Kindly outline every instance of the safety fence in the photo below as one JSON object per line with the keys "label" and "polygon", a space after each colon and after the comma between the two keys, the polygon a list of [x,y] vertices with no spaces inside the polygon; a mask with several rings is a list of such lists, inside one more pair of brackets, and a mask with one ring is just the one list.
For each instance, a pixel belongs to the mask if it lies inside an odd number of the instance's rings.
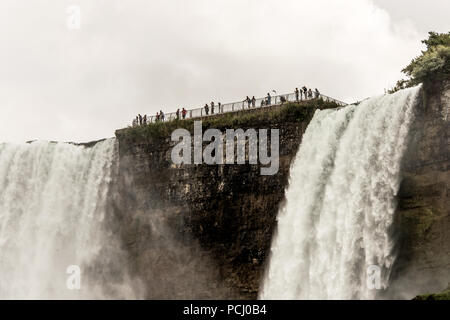
{"label": "safety fence", "polygon": [[160,122],[166,122],[178,119],[189,119],[213,116],[215,115],[251,109],[278,106],[288,102],[299,102],[317,99],[321,99],[327,102],[333,102],[341,106],[347,105],[346,103],[319,93],[312,92],[312,96],[305,97],[303,93],[298,94],[294,93],[290,93],[255,99],[249,102],[246,100],[237,102],[222,104],[217,103],[213,107],[210,103],[208,106],[208,112],[205,107],[186,110],[185,116],[183,118],[182,109],[179,110],[179,115],[175,112],[168,113],[158,117],[155,115],[151,116],[147,116],[146,123]]}

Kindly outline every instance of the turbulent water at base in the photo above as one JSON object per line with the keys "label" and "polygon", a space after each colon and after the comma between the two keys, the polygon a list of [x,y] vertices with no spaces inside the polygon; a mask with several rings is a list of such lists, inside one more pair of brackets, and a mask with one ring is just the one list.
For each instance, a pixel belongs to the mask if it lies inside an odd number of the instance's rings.
{"label": "turbulent water at base", "polygon": [[[63,143],[37,142],[18,145],[0,144],[0,299],[51,299],[125,298],[134,297],[130,287],[121,283],[127,278],[121,260],[121,253],[113,236],[105,226],[106,216],[106,201],[113,168],[113,159],[115,152],[115,139],[109,139],[89,148]],[[70,290],[70,280],[73,270],[67,268],[72,265],[79,266],[81,273],[80,289]]]}
{"label": "turbulent water at base", "polygon": [[302,143],[291,168],[289,186],[286,192],[286,205],[279,211],[277,232],[273,240],[269,265],[260,298],[265,299],[371,299],[377,297],[377,291],[371,285],[377,286],[372,270],[381,270],[379,288],[386,288],[389,283],[389,274],[395,259],[395,243],[392,233],[393,218],[396,206],[395,197],[399,188],[401,159],[406,147],[409,128],[414,116],[414,107],[421,88],[417,87],[392,94],[369,99],[361,103],[336,110],[325,110],[316,112],[303,137]]}

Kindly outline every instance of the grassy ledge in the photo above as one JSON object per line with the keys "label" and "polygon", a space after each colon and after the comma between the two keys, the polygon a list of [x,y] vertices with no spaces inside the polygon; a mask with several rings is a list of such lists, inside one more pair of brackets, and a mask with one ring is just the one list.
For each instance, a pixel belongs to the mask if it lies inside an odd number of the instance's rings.
{"label": "grassy ledge", "polygon": [[420,295],[414,298],[413,300],[450,300],[450,287],[449,289],[440,293],[434,294],[428,294]]}
{"label": "grassy ledge", "polygon": [[202,120],[202,125],[204,129],[211,128],[223,129],[226,128],[242,128],[251,127],[258,123],[276,123],[292,121],[303,121],[309,117],[316,109],[327,109],[341,107],[333,102],[327,102],[320,99],[310,101],[297,103],[287,103],[281,106],[276,106],[259,109],[260,108],[244,110],[200,118],[181,120],[175,120],[168,122],[162,122],[152,123],[142,126],[132,127],[130,126],[116,131],[116,137],[125,142],[133,142],[145,140],[153,140],[164,139],[170,136],[173,131],[178,128],[183,128],[193,132],[194,121]]}

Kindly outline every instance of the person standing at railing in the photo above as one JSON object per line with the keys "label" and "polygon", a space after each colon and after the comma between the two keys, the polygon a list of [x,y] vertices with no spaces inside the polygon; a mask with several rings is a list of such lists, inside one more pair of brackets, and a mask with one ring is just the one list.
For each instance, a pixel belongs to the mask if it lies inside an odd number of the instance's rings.
{"label": "person standing at railing", "polygon": [[223,109],[221,103],[222,102],[218,102],[218,113],[223,113]]}
{"label": "person standing at railing", "polygon": [[143,118],[143,124],[146,125],[147,123],[147,115],[144,115]]}
{"label": "person standing at railing", "polygon": [[211,105],[211,114],[214,114],[214,103],[212,100]]}
{"label": "person standing at railing", "polygon": [[165,119],[165,116],[162,110],[160,110],[160,119],[163,123]]}
{"label": "person standing at railing", "polygon": [[187,112],[185,108],[183,107],[181,112],[182,114],[182,118],[185,119],[186,115]]}
{"label": "person standing at railing", "polygon": [[316,99],[320,97],[320,93],[318,89],[316,87],[315,90],[315,97]]}
{"label": "person standing at railing", "polygon": [[208,104],[205,104],[204,108],[205,110],[206,115],[210,114],[209,113],[209,108]]}
{"label": "person standing at railing", "polygon": [[271,97],[270,93],[267,93],[267,105],[269,105],[270,107],[271,103]]}
{"label": "person standing at railing", "polygon": [[299,92],[298,88],[295,88],[295,95],[296,101],[299,101]]}
{"label": "person standing at railing", "polygon": [[256,99],[254,95],[251,100],[252,104],[252,108],[255,108],[256,104]]}
{"label": "person standing at railing", "polygon": [[302,89],[305,100],[307,100],[307,90],[306,86],[303,86]]}
{"label": "person standing at railing", "polygon": [[313,98],[313,94],[311,89],[309,89],[308,92],[308,98],[312,99]]}
{"label": "person standing at railing", "polygon": [[246,101],[248,105],[248,108],[250,108],[251,104],[251,99],[249,97],[248,95],[244,101]]}
{"label": "person standing at railing", "polygon": [[178,108],[176,112],[176,120],[179,120],[180,118],[180,109]]}
{"label": "person standing at railing", "polygon": [[139,125],[142,125],[142,116],[139,114],[138,113]]}

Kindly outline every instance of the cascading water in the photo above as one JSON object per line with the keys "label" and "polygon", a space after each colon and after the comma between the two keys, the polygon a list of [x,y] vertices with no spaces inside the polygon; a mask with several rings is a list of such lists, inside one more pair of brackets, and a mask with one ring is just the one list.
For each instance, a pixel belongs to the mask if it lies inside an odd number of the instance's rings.
{"label": "cascading water", "polygon": [[374,299],[377,291],[367,285],[367,268],[381,271],[380,288],[387,288],[389,280],[389,273],[395,259],[394,241],[391,232],[396,205],[395,198],[399,187],[401,159],[406,147],[409,128],[414,116],[414,107],[421,88],[417,87],[392,94],[370,99],[361,103],[336,110],[317,111],[305,133],[299,150],[291,169],[289,186],[286,192],[286,203],[278,216],[278,229],[273,241],[269,266],[260,297],[264,299]]}
{"label": "cascading water", "polygon": [[[133,297],[132,290],[126,285],[118,284],[109,276],[115,272],[115,278],[120,277],[120,272],[114,271],[114,262],[120,264],[120,252],[114,238],[105,226],[107,194],[113,168],[115,149],[115,139],[111,139],[97,143],[92,149],[65,143],[36,142],[20,145],[0,144],[0,299],[97,298],[122,298]],[[79,266],[81,273],[81,285],[79,290],[68,290],[67,281],[70,276],[67,272],[70,265]]]}

